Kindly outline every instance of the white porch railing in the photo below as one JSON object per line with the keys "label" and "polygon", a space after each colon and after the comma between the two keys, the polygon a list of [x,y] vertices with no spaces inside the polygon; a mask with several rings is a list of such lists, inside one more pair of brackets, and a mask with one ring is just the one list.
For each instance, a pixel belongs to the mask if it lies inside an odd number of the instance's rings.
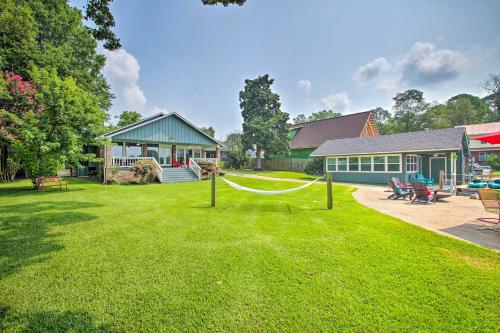
{"label": "white porch railing", "polygon": [[137,162],[141,160],[152,160],[156,166],[158,171],[158,177],[161,183],[163,171],[161,167],[158,163],[155,158],[151,157],[113,157],[112,160],[112,165],[114,166],[118,166],[124,168],[130,168]]}
{"label": "white porch railing", "polygon": [[191,160],[195,161],[197,163],[201,161],[209,161],[217,165],[219,164],[217,158],[191,158]]}
{"label": "white porch railing", "polygon": [[202,171],[198,164],[196,162],[194,158],[190,158],[189,161],[189,169],[190,169],[195,173],[198,178],[198,180],[201,180],[201,171]]}

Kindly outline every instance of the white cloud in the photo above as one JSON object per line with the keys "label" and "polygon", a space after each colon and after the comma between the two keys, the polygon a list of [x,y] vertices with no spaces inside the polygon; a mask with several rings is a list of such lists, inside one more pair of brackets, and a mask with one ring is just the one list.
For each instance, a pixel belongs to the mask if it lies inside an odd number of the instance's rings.
{"label": "white cloud", "polygon": [[438,49],[435,44],[422,42],[416,42],[406,54],[395,61],[391,64],[383,57],[378,58],[358,68],[353,76],[353,80],[361,85],[368,84],[374,84],[378,90],[393,90],[403,86],[434,86],[447,81],[453,80],[466,71],[470,62],[469,56],[457,50],[445,49]]}
{"label": "white cloud", "polygon": [[365,84],[370,83],[381,77],[383,75],[389,70],[390,66],[388,62],[384,57],[380,57],[358,68],[353,76],[353,80],[361,84]]}
{"label": "white cloud", "polygon": [[335,111],[344,113],[345,112],[349,112],[351,108],[352,103],[349,97],[346,92],[342,92],[337,94],[332,94],[322,98],[321,101],[323,107],[327,109],[330,109]]}
{"label": "white cloud", "polygon": [[146,98],[138,83],[139,77],[140,65],[134,56],[123,49],[115,51],[105,51],[106,59],[106,63],[103,72],[111,87],[112,92],[115,96],[113,109],[118,113],[124,110],[131,110],[144,113],[146,105]]}
{"label": "white cloud", "polygon": [[304,91],[305,93],[309,93],[310,92],[312,87],[312,83],[308,80],[300,80],[298,83],[298,87]]}
{"label": "white cloud", "polygon": [[469,61],[466,55],[459,51],[448,49],[437,49],[435,45],[431,43],[416,42],[406,56],[401,59],[396,65],[399,69],[402,75],[402,80],[414,84],[431,85],[456,78],[466,70]]}

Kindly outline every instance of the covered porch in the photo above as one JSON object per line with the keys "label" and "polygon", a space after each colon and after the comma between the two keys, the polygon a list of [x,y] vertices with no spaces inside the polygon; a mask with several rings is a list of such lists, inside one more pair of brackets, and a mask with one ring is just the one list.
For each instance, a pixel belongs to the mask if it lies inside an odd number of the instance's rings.
{"label": "covered porch", "polygon": [[154,159],[161,168],[180,167],[189,167],[192,162],[198,163],[201,160],[209,160],[218,166],[220,159],[220,147],[213,145],[201,145],[154,143],[135,142],[127,141],[113,143],[109,150],[111,157],[110,165],[126,168],[130,167],[137,161],[143,159]]}

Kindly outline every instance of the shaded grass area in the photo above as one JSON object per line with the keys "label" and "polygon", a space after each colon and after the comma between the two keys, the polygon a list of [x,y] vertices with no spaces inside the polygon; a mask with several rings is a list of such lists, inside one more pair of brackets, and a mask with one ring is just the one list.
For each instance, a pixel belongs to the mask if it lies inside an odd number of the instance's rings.
{"label": "shaded grass area", "polygon": [[[325,184],[315,184],[302,191],[275,196],[266,196],[234,190],[219,180],[217,191],[217,208],[210,208],[210,182],[133,186],[108,186],[72,179],[69,192],[49,191],[41,194],[30,191],[27,181],[0,186],[0,331],[45,331],[49,332],[84,331],[112,332],[147,331],[399,331],[497,331],[499,326],[500,254],[467,243],[441,236],[378,213],[358,204],[351,196],[352,187],[334,186],[334,210],[326,210]],[[239,177],[228,177],[242,185],[256,188],[281,189],[296,187],[296,183],[272,182]]]}
{"label": "shaded grass area", "polygon": [[224,172],[230,172],[246,174],[250,174],[269,177],[276,178],[286,179],[290,179],[309,180],[315,179],[319,176],[310,175],[303,173],[288,171],[269,171],[265,170],[261,171],[256,171],[252,169],[225,169]]}

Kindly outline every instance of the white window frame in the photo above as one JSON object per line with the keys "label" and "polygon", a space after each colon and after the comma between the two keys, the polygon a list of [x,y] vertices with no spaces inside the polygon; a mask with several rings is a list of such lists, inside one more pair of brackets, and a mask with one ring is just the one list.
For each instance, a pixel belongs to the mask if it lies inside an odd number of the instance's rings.
{"label": "white window frame", "polygon": [[[405,168],[406,172],[416,173],[420,171],[420,169],[419,156],[415,154],[408,154],[407,156],[406,154],[405,164]],[[413,169],[411,170],[409,169],[408,165],[412,165],[415,167],[410,169]],[[411,159],[409,162],[409,158]]]}
{"label": "white window frame", "polygon": [[[492,153],[490,152],[479,152],[478,158],[479,162],[484,162],[488,161],[488,160]],[[482,158],[481,156],[483,153],[483,156],[486,155],[486,158]]]}
{"label": "white window frame", "polygon": [[[326,171],[329,172],[336,172],[337,170],[337,158],[335,157],[327,157],[326,160]],[[330,160],[335,160],[335,166],[334,170],[331,170],[329,167],[329,163],[328,161]]]}
{"label": "white window frame", "polygon": [[[331,156],[326,158],[326,172],[340,172],[363,173],[402,173],[402,169],[403,161],[402,154],[378,154],[374,155],[353,155]],[[388,164],[396,164],[394,163],[388,163],[389,158],[394,156],[399,157],[399,167],[397,171],[388,171]],[[374,157],[384,157],[384,171],[374,171]],[[371,166],[370,171],[361,171],[361,158],[366,158],[366,157],[370,158],[370,162]],[[349,170],[349,158],[358,158],[358,170]],[[339,159],[346,159],[346,170],[339,170]],[[334,170],[330,169],[328,165],[330,160],[335,159],[335,166]]]}

